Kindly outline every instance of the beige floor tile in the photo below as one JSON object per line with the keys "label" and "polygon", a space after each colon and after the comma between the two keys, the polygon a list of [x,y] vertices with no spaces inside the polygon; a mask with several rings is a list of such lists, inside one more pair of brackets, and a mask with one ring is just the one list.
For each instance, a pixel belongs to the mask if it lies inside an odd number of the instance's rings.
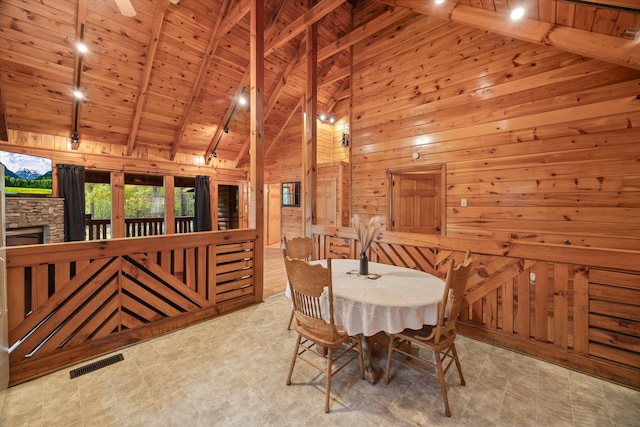
{"label": "beige floor tile", "polygon": [[[460,336],[457,343],[466,385],[462,386],[455,368],[447,375],[448,395],[453,417],[446,418],[439,383],[396,364],[392,365],[390,385],[385,384],[383,377],[376,386],[360,379],[357,361],[337,374],[333,382],[330,414],[324,414],[324,377],[307,364],[297,362],[290,387],[285,382],[296,334],[286,329],[290,308],[289,301],[281,294],[259,305],[238,311],[122,350],[123,361],[73,379],[69,379],[69,370],[60,371],[9,389],[0,425],[4,427],[95,426],[167,427],[178,426],[332,426],[569,426],[607,425],[637,427],[640,416],[640,392]],[[374,362],[383,369],[387,358],[385,348],[375,348]]]}

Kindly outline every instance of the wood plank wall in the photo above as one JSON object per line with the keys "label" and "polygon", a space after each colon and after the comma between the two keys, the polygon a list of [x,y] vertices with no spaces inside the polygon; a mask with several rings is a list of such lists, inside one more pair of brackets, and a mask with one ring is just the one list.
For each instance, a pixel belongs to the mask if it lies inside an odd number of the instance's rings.
{"label": "wood plank wall", "polygon": [[[389,210],[388,170],[440,164],[446,165],[446,235],[626,249],[640,248],[640,71],[633,70],[428,17],[415,15],[364,44],[355,45],[352,81],[353,120],[351,124],[352,214],[388,216]],[[380,13],[381,6],[366,4],[366,8],[356,8],[355,23],[361,15]],[[461,198],[468,199],[468,207],[461,208]],[[417,161],[411,156],[416,150],[421,154]]]}
{"label": "wood plank wall", "polygon": [[[303,112],[296,112],[288,124],[274,141],[269,141],[265,157],[265,184],[274,184],[291,181],[299,181],[303,184],[305,179],[302,163],[303,117]],[[348,159],[348,147],[341,147],[337,134],[341,135],[341,129],[346,126],[346,115],[344,103],[340,103],[333,115],[337,120],[335,125],[317,121],[318,143],[317,160],[318,164],[341,160]],[[281,235],[290,238],[304,235],[303,218],[303,209],[299,207],[282,208],[281,217]]]}
{"label": "wood plank wall", "polygon": [[[460,263],[466,250],[471,250],[473,263],[465,294],[465,306],[456,327],[464,335],[609,380],[640,389],[640,268],[637,263],[640,251],[578,247],[521,242],[488,241],[488,239],[452,237],[384,231],[377,236],[367,253],[371,261],[420,270],[445,278],[448,260],[454,258]],[[318,258],[356,258],[360,250],[355,231],[351,228],[313,226],[314,252]]]}
{"label": "wood plank wall", "polygon": [[52,158],[54,168],[57,163],[65,163],[81,165],[87,168],[108,171],[119,171],[162,175],[185,176],[208,175],[217,181],[232,182],[247,181],[248,174],[246,170],[233,168],[232,162],[223,162],[217,163],[214,158],[212,166],[204,166],[203,156],[178,154],[174,161],[170,161],[168,151],[137,147],[132,156],[126,156],[125,151],[126,147],[102,142],[82,141],[78,150],[71,150],[69,144],[69,138],[30,132],[9,130],[8,142],[0,141],[0,149],[21,153]]}

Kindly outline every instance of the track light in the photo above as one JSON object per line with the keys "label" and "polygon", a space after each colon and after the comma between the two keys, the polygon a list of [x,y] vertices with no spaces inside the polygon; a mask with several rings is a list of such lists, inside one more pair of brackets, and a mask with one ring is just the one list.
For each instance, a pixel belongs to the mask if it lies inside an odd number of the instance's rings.
{"label": "track light", "polygon": [[524,8],[520,6],[512,10],[511,14],[510,15],[512,20],[518,20],[522,18],[524,16],[525,12]]}
{"label": "track light", "polygon": [[640,26],[636,26],[638,27],[628,29],[624,31],[623,36],[625,38],[632,40],[636,40],[640,38]]}
{"label": "track light", "polygon": [[73,150],[77,150],[79,147],[79,138],[77,133],[74,133],[71,138],[71,147]]}

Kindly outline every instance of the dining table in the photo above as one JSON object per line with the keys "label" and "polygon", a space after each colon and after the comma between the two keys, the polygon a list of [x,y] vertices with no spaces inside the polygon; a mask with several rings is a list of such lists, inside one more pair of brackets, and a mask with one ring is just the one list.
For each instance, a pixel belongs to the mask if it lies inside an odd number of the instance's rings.
{"label": "dining table", "polygon": [[[425,325],[433,325],[437,323],[439,305],[442,299],[445,282],[435,275],[416,269],[385,264],[369,261],[368,275],[360,275],[358,271],[360,261],[352,259],[332,259],[332,279],[335,323],[343,328],[351,337],[360,334],[363,339],[363,356],[365,364],[365,378],[374,385],[382,375],[382,370],[373,365],[370,338],[382,332],[387,334],[398,333],[407,328],[420,329]],[[324,318],[329,319],[328,304],[328,293],[326,289],[321,301]],[[317,260],[311,262],[326,265],[326,260]]]}

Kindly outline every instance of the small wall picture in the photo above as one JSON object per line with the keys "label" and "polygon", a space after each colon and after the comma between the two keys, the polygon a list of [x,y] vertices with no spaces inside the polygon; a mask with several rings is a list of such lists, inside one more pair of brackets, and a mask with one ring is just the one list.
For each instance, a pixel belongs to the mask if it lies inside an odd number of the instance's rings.
{"label": "small wall picture", "polygon": [[52,195],[52,160],[48,158],[15,153],[11,152],[0,151],[0,163],[5,169],[5,191],[7,195],[16,194],[41,195]]}

